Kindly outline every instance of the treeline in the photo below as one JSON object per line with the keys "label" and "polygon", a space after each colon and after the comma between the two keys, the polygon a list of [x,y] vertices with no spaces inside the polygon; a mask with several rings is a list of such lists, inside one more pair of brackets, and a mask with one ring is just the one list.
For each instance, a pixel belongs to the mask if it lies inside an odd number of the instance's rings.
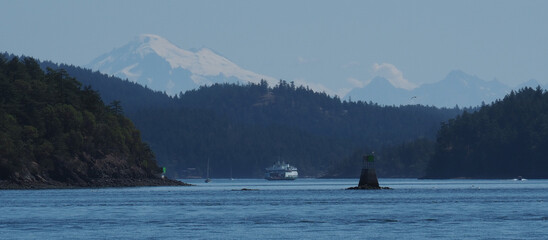
{"label": "treeline", "polygon": [[[99,92],[105,101],[119,100],[126,116],[130,118],[141,131],[145,141],[149,143],[160,164],[167,167],[169,177],[205,176],[206,160],[210,159],[211,177],[262,177],[264,169],[280,159],[298,167],[301,176],[317,176],[358,177],[360,171],[354,172],[355,164],[342,164],[345,158],[360,164],[361,157],[349,159],[361,151],[390,152],[395,148],[418,139],[434,139],[440,123],[461,113],[462,109],[442,109],[426,106],[381,106],[375,103],[344,101],[335,96],[315,92],[308,88],[281,80],[276,86],[269,86],[265,81],[255,84],[217,84],[200,88],[173,96],[154,91],[134,83],[78,67],[44,62],[43,67],[63,68],[71,75]],[[380,176],[419,176],[425,171],[422,163],[408,171],[401,170],[411,164],[407,156],[390,157],[390,164],[380,165],[382,170]],[[337,174],[333,169],[342,169]]]}
{"label": "treeline", "polygon": [[535,89],[525,88],[515,92],[513,91],[502,100],[497,101],[490,105],[483,106],[479,111],[472,113],[465,112],[461,115],[444,123],[438,133],[435,151],[427,170],[426,178],[455,178],[459,177],[472,178],[513,178],[520,176],[527,178],[548,178],[548,93],[539,87]]}
{"label": "treeline", "polygon": [[159,170],[150,147],[141,141],[140,133],[134,126],[131,121],[122,115],[122,108],[118,101],[106,106],[96,91],[82,85],[65,71],[49,69],[45,73],[36,60],[29,58],[20,59],[12,56],[0,55],[0,180],[8,180],[18,182],[36,182],[47,183],[51,181],[62,182],[68,185],[87,186],[95,179],[116,178],[155,178]]}
{"label": "treeline", "polygon": [[374,103],[346,101],[283,81],[274,86],[269,86],[264,81],[257,84],[220,84],[204,87],[174,96],[154,91],[134,83],[77,67],[43,62],[43,66],[62,68],[99,92],[106,101],[120,100],[125,115],[129,116],[142,131],[144,139],[149,142],[162,165],[168,166],[172,176],[203,175],[207,159],[211,159],[212,177],[229,177],[231,172],[233,177],[260,177],[264,168],[277,160],[288,161],[300,168],[301,175],[337,177],[358,177],[362,155],[375,152],[378,175],[382,177],[473,178],[504,178],[520,176],[531,178],[546,177],[547,163],[544,159],[548,148],[548,108],[547,93],[540,88],[534,89],[527,88],[511,93],[503,99],[476,109],[441,109],[425,106],[380,106]]}
{"label": "treeline", "polygon": [[[281,81],[275,87],[269,87],[264,81],[258,84],[239,85],[229,84],[219,84],[187,92],[178,96],[178,101],[186,108],[205,110],[224,117],[231,126],[220,126],[211,134],[222,141],[208,146],[223,146],[229,148],[214,152],[222,154],[214,159],[242,159],[236,169],[245,171],[238,174],[253,173],[250,177],[258,177],[264,168],[280,157],[298,166],[305,176],[348,177],[358,177],[361,166],[361,153],[367,149],[383,156],[379,158],[379,175],[383,177],[419,177],[423,175],[429,155],[423,155],[413,158],[409,151],[419,152],[407,147],[408,151],[393,151],[402,144],[412,142],[418,139],[431,139],[427,148],[433,147],[432,141],[441,122],[458,114],[460,109],[439,109],[432,107],[417,106],[383,107],[373,103],[342,101],[336,97],[331,97],[323,93],[317,93],[304,87]],[[223,163],[222,168],[227,175],[229,167],[236,168]],[[226,133],[228,129],[227,136],[219,138],[215,132]],[[250,132],[235,128],[239,126],[246,129],[253,126]],[[141,120],[142,115],[135,120],[138,125]],[[431,154],[431,151],[422,151],[421,154]],[[196,159],[197,166],[205,166]],[[185,141],[192,145],[192,138]],[[207,138],[199,142],[208,142]],[[180,142],[185,137],[178,137]],[[164,134],[172,134],[166,130]],[[177,155],[169,157],[176,159]]]}
{"label": "treeline", "polygon": [[396,144],[422,137],[430,137],[434,136],[441,122],[457,115],[462,110],[456,109],[440,109],[433,107],[415,105],[399,106],[381,106],[375,103],[362,102],[342,101],[336,96],[332,97],[324,93],[317,93],[310,89],[280,80],[278,84],[271,87],[264,80],[257,84],[238,85],[234,84],[217,84],[180,94],[177,98],[179,106],[196,109],[206,109],[243,124],[264,126],[281,125],[302,130],[309,133],[321,136],[346,139],[355,143],[376,148],[382,146]]}

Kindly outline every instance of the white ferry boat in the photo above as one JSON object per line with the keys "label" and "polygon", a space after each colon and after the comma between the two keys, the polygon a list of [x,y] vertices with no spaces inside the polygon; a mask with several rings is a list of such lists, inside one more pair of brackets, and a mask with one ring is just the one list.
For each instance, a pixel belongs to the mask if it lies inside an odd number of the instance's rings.
{"label": "white ferry boat", "polygon": [[265,179],[270,180],[294,180],[298,177],[298,173],[297,168],[290,165],[284,162],[279,162],[279,161],[271,167],[265,169],[266,171],[265,175]]}

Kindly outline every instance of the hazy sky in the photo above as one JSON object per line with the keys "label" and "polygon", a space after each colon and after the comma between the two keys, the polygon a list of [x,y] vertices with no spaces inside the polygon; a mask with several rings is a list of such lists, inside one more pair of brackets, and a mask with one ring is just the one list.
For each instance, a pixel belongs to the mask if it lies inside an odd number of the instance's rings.
{"label": "hazy sky", "polygon": [[262,74],[291,81],[302,81],[312,84],[321,84],[337,92],[362,85],[376,75],[386,76],[408,88],[424,83],[439,81],[451,71],[458,69],[486,80],[496,79],[512,87],[533,78],[543,83],[548,82],[548,1],[462,1],[320,1],[316,0],[262,1],[253,0],[243,1],[115,1],[14,1],[0,0],[0,51],[28,55],[44,60],[80,65],[84,65],[100,55],[125,44],[144,32],[156,34],[185,49],[208,47],[246,69]]}

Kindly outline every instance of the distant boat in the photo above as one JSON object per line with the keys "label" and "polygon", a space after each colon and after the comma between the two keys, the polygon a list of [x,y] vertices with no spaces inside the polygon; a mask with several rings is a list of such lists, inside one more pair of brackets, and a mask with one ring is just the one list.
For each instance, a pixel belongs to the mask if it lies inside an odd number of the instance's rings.
{"label": "distant boat", "polygon": [[297,179],[298,175],[298,172],[297,168],[292,166],[287,163],[278,161],[271,167],[265,169],[266,173],[265,174],[265,179],[270,180],[293,180]]}
{"label": "distant boat", "polygon": [[208,157],[207,164],[207,169],[206,174],[207,174],[206,176],[205,183],[207,183],[211,182],[211,180],[209,176],[209,159]]}
{"label": "distant boat", "polygon": [[523,176],[519,176],[513,180],[518,181],[522,181],[527,180],[522,177]]}

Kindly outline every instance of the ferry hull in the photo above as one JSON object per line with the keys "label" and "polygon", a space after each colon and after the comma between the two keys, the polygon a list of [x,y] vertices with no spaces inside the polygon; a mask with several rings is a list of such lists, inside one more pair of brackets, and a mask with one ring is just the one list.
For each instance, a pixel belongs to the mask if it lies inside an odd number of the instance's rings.
{"label": "ferry hull", "polygon": [[287,172],[267,172],[265,175],[265,179],[270,180],[294,180],[298,178],[298,172],[296,171],[289,171]]}
{"label": "ferry hull", "polygon": [[265,179],[270,181],[277,180],[295,180],[298,178],[296,177],[271,177],[267,176],[266,178],[265,176]]}

